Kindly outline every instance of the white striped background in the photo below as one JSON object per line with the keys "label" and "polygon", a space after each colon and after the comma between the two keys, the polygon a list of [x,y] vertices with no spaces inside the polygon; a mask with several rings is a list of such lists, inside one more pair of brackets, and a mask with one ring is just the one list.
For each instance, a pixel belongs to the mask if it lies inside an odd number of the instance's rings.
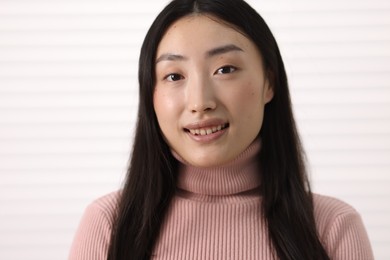
{"label": "white striped background", "polygon": [[[131,145],[137,104],[137,62],[140,46],[147,29],[156,15],[167,2],[154,0],[141,0],[126,1],[90,0],[0,0],[0,259],[66,259],[70,244],[84,208],[93,199],[119,187],[125,171]],[[295,111],[310,163],[314,190],[320,193],[335,196],[353,205],[361,213],[371,239],[376,259],[381,260],[390,259],[390,91],[390,0],[267,0],[259,1],[251,0],[251,4],[263,15],[277,38],[287,67]]]}

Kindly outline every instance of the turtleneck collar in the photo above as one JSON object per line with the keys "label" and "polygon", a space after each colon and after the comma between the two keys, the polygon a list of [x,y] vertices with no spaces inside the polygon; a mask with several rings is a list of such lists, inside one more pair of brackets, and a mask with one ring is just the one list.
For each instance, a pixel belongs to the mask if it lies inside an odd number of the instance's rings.
{"label": "turtleneck collar", "polygon": [[206,195],[232,195],[252,190],[260,186],[260,169],[258,160],[258,156],[261,145],[261,141],[257,139],[236,158],[232,161],[224,165],[213,167],[194,167],[185,162],[177,153],[173,152],[174,157],[179,161],[179,170],[177,186],[182,190],[197,194]]}

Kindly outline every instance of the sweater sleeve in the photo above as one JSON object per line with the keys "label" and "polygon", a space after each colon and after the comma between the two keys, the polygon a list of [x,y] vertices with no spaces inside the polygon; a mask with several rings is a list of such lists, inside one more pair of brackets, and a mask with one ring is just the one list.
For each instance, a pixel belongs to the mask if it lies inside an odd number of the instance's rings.
{"label": "sweater sleeve", "polygon": [[81,220],[73,241],[68,258],[70,260],[106,260],[110,239],[112,227],[113,206],[112,204],[114,200],[112,195],[110,195],[97,200],[87,207]]}
{"label": "sweater sleeve", "polygon": [[326,236],[326,243],[328,254],[332,260],[373,260],[374,258],[369,239],[361,218],[359,214],[351,207],[348,211],[341,214],[336,217]]}

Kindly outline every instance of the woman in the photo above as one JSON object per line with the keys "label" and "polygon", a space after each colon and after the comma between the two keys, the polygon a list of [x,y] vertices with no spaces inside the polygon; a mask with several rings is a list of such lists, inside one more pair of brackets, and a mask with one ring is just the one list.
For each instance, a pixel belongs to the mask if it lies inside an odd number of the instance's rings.
{"label": "woman", "polygon": [[285,70],[276,42],[265,22],[248,4],[238,0],[174,0],[158,16],[147,33],[141,51],[139,67],[140,99],[136,134],[129,170],[123,189],[99,199],[89,206],[82,220],[70,253],[70,259],[300,259],[344,259],[362,260],[373,259],[370,243],[359,215],[348,205],[335,199],[311,193],[305,169],[303,153],[293,118]]}

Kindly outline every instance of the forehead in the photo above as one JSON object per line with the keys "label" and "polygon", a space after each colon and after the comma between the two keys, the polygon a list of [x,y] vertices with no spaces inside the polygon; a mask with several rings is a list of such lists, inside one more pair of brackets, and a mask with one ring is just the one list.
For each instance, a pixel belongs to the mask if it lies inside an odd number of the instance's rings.
{"label": "forehead", "polygon": [[232,44],[240,45],[241,48],[250,49],[257,49],[250,39],[232,25],[228,24],[228,23],[213,16],[198,14],[194,15],[186,16],[174,22],[165,33],[158,46],[157,54],[160,54],[164,52],[186,52],[202,47],[208,49],[215,47],[217,45]]}

